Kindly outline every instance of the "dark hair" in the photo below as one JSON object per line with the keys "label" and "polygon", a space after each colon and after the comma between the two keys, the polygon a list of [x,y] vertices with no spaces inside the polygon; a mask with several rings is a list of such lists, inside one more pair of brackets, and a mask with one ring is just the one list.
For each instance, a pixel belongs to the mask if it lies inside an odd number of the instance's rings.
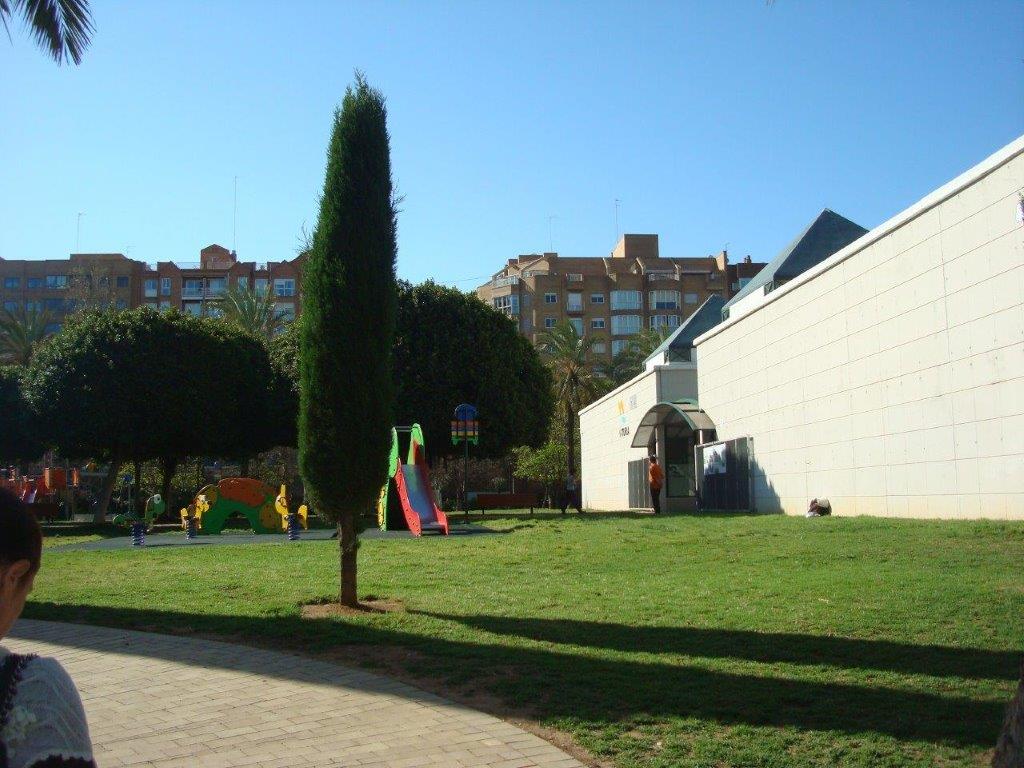
{"label": "dark hair", "polygon": [[41,562],[42,534],[36,518],[26,505],[8,490],[0,488],[0,564],[7,565],[20,560],[29,560],[31,573],[38,571]]}

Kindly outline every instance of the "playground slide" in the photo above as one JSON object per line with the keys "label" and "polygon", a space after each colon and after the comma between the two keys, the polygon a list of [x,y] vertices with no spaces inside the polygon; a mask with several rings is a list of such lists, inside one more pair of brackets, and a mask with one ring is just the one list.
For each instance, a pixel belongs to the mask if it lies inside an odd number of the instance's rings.
{"label": "playground slide", "polygon": [[[382,492],[379,520],[382,529],[405,527],[419,537],[425,531],[435,531],[446,535],[450,532],[447,517],[437,505],[430,485],[428,469],[425,459],[422,430],[417,423],[409,429],[410,441],[407,463],[402,463],[399,454],[397,429],[392,430],[393,445],[391,455],[390,471],[391,477],[387,486]],[[400,506],[403,520],[398,520],[396,515],[389,515],[387,506]]]}

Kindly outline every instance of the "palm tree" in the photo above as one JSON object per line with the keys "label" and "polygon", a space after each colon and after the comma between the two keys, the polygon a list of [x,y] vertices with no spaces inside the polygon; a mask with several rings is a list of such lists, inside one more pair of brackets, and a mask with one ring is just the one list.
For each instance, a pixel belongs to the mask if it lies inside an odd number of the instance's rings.
{"label": "palm tree", "polygon": [[591,357],[591,347],[602,338],[597,336],[580,336],[575,326],[569,321],[563,321],[540,335],[537,344],[542,357],[552,372],[557,405],[565,419],[568,473],[575,475],[575,440],[578,410],[590,402],[606,388],[603,379],[593,369]]}
{"label": "palm tree", "polygon": [[222,319],[258,336],[270,340],[284,326],[287,315],[277,308],[273,295],[268,291],[257,292],[246,287],[232,287],[213,302],[213,307],[220,311]]}
{"label": "palm tree", "polygon": [[613,386],[618,386],[633,378],[643,370],[644,362],[674,329],[645,328],[632,337],[623,349],[613,356],[611,362],[599,366],[598,371]]}
{"label": "palm tree", "polygon": [[14,14],[20,14],[39,46],[47,50],[59,65],[69,58],[76,65],[80,64],[85,50],[89,44],[91,34],[94,30],[88,0],[0,0],[0,21],[9,35],[8,21]]}
{"label": "palm tree", "polygon": [[0,312],[0,361],[27,366],[31,360],[35,347],[47,334],[46,330],[51,321],[50,315],[44,311],[28,311],[23,308],[15,312],[5,309]]}

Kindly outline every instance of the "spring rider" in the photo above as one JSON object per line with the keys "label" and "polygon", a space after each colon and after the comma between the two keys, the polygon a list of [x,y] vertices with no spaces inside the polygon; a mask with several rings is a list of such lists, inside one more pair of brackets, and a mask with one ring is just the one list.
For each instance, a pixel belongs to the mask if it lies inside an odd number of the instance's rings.
{"label": "spring rider", "polygon": [[166,505],[160,494],[155,494],[146,500],[143,516],[139,516],[133,511],[129,513],[115,516],[113,520],[113,524],[130,526],[133,546],[145,546],[145,533],[152,528],[154,520],[166,511]]}

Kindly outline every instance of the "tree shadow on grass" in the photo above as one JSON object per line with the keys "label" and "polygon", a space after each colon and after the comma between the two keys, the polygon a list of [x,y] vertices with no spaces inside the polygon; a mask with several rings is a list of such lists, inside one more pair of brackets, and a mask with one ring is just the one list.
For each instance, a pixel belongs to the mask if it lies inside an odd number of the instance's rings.
{"label": "tree shadow on grass", "polygon": [[[994,743],[1004,710],[1004,702],[842,683],[789,679],[714,671],[673,663],[613,659],[592,654],[505,644],[446,639],[428,624],[421,633],[338,620],[304,620],[296,616],[246,617],[33,602],[26,612],[28,618],[68,621],[182,634],[199,633],[280,650],[320,654],[363,645],[363,660],[396,648],[412,651],[409,675],[434,679],[455,692],[482,685],[514,709],[541,720],[572,719],[594,729],[635,718],[697,718],[729,725],[784,727],[858,735],[874,733],[900,739],[987,749]],[[197,649],[184,654],[175,644],[131,642],[118,649],[119,653],[148,655],[212,667],[226,665],[260,674],[269,674],[257,657],[249,661],[244,653],[226,657],[223,651],[206,656]],[[62,641],[74,647],[88,647],[88,641],[69,633]],[[450,617],[464,623],[467,617]]]}
{"label": "tree shadow on grass", "polygon": [[1016,681],[1018,677],[1021,652],[908,644],[897,642],[790,633],[772,633],[712,628],[660,626],[631,626],[619,624],[561,619],[523,618],[486,615],[450,615],[419,611],[409,611],[444,621],[453,621],[478,630],[536,641],[618,651],[735,659],[763,663],[784,663],[827,666],[857,670],[874,670],[935,676]]}

